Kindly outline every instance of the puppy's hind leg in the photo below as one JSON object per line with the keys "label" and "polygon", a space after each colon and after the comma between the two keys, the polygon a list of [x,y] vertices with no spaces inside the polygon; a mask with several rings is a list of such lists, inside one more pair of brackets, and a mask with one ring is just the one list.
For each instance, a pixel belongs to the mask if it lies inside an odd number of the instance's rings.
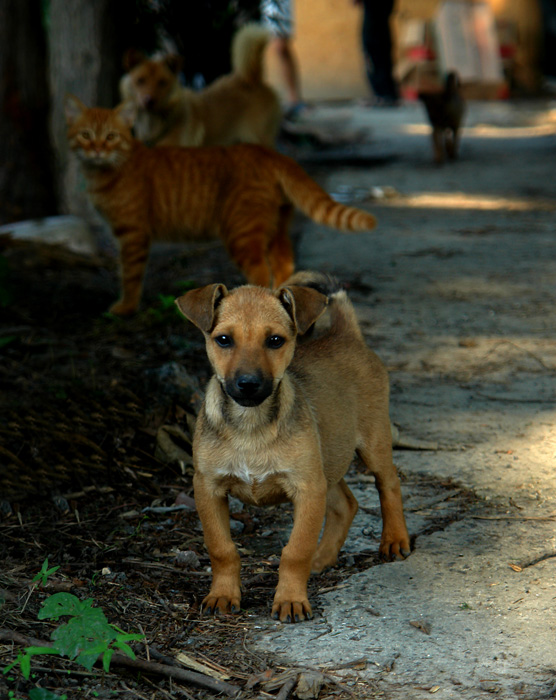
{"label": "puppy's hind leg", "polygon": [[368,436],[357,450],[359,455],[369,470],[375,477],[376,486],[379,494],[383,526],[379,553],[383,559],[388,560],[406,557],[410,552],[410,542],[404,516],[400,483],[392,458],[392,441],[390,423],[387,415],[380,427],[375,425],[374,432],[368,431]]}
{"label": "puppy's hind leg", "polygon": [[352,522],[358,510],[358,504],[351,491],[343,479],[329,488],[327,500],[324,530],[312,563],[312,573],[319,573],[336,563],[338,554],[346,538]]}

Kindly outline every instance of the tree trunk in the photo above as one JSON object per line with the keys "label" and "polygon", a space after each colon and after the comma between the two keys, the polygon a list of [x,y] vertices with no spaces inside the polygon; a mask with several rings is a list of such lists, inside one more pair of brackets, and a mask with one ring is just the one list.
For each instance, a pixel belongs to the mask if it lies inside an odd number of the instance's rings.
{"label": "tree trunk", "polygon": [[67,145],[64,100],[67,93],[74,94],[89,106],[101,106],[110,107],[114,105],[119,70],[113,48],[114,39],[109,12],[111,3],[107,0],[50,0],[50,24],[48,33],[50,52],[50,80],[53,104],[51,125],[52,139],[58,156],[57,179],[61,195],[62,211],[84,217],[95,229],[102,230],[102,223],[89,201],[85,191],[84,181],[75,158],[71,156]]}
{"label": "tree trunk", "polygon": [[0,120],[0,222],[4,223],[29,218],[37,218],[57,213],[57,204],[53,155],[48,131],[49,99],[46,43],[43,29],[41,0],[0,0]]}

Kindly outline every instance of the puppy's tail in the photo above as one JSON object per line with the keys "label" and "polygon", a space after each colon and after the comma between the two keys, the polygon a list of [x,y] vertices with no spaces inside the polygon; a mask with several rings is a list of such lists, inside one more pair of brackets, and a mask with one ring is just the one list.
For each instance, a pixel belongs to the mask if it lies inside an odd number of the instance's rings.
{"label": "puppy's tail", "polygon": [[269,32],[261,25],[254,23],[249,23],[238,30],[234,36],[232,43],[231,52],[232,68],[233,72],[248,81],[254,83],[263,83],[263,54],[270,37]]}
{"label": "puppy's tail", "polygon": [[354,308],[345,290],[337,279],[331,275],[316,271],[297,271],[282,286],[289,286],[294,285],[312,288],[328,297],[329,302],[327,308],[330,315],[330,331],[343,334],[347,334],[364,342],[363,337]]}

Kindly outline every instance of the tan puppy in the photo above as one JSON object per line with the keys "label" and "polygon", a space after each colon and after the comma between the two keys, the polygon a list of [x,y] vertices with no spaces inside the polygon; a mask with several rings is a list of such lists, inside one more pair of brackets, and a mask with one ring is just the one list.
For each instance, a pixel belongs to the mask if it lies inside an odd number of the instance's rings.
{"label": "tan puppy", "polygon": [[134,103],[138,110],[135,132],[137,137],[149,145],[197,146],[230,145],[240,142],[253,143],[273,147],[281,120],[281,110],[278,97],[272,88],[263,82],[263,54],[269,38],[267,30],[257,24],[248,24],[237,31],[232,44],[232,73],[218,79],[205,89],[197,92],[180,85],[181,58],[175,55],[149,59],[137,52],[128,52],[124,62],[127,73],[120,82],[120,91],[124,100]]}
{"label": "tan puppy", "polygon": [[[282,553],[272,615],[285,623],[313,617],[307,594],[308,575],[334,565],[359,505],[343,479],[356,451],[376,479],[383,521],[380,554],[386,558],[406,556],[411,548],[404,517],[399,480],[392,459],[392,442],[388,408],[389,387],[387,373],[379,359],[365,344],[350,300],[331,278],[317,273],[298,273],[277,291],[247,285],[230,291],[219,283],[190,291],[175,301],[182,313],[204,332],[208,356],[214,370],[197,423],[193,446],[195,470],[194,485],[196,503],[212,565],[212,586],[202,605],[207,612],[240,611],[240,559],[230,534],[227,494],[231,494],[245,502],[260,505],[291,501],[295,504],[292,534]],[[307,334],[328,305],[329,328]],[[295,342],[306,333],[303,342]]]}

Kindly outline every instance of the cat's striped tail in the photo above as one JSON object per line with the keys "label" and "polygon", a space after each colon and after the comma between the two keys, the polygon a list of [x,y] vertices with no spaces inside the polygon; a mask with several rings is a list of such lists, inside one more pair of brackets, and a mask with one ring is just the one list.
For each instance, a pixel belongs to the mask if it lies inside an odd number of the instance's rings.
{"label": "cat's striped tail", "polygon": [[316,223],[323,224],[347,232],[367,231],[376,227],[377,220],[371,213],[354,207],[344,205],[333,200],[328,193],[319,186],[292,158],[281,156],[279,164],[276,169],[276,174],[285,195],[293,204]]}

